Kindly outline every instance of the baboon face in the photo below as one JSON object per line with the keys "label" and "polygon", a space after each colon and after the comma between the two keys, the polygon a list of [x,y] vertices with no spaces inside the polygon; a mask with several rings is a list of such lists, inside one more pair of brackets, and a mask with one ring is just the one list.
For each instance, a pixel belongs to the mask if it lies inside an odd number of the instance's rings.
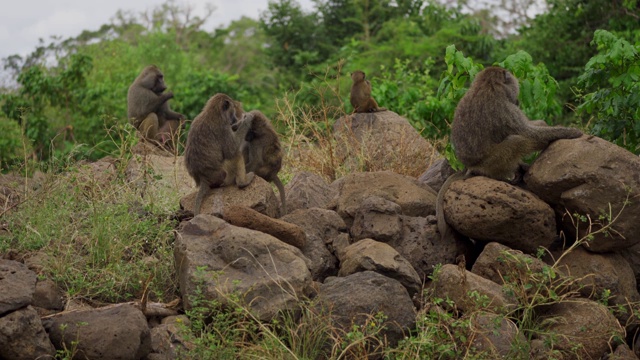
{"label": "baboon face", "polygon": [[219,93],[212,97],[208,102],[207,107],[212,111],[219,114],[222,120],[220,125],[230,126],[234,126],[238,121],[236,114],[235,107],[235,101],[225,94]]}
{"label": "baboon face", "polygon": [[366,75],[365,74],[365,73],[359,70],[358,70],[351,73],[351,77],[354,82],[356,82],[364,80]]}
{"label": "baboon face", "polygon": [[149,89],[157,94],[161,94],[167,88],[164,81],[164,77],[162,72],[154,65],[149,65],[151,66],[146,67],[140,75],[141,80],[140,83],[143,87]]}

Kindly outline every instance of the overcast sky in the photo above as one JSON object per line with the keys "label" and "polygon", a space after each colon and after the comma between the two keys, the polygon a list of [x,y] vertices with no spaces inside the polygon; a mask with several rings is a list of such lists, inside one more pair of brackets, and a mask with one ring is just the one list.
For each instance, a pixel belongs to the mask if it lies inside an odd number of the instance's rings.
{"label": "overcast sky", "polygon": [[[146,10],[150,10],[162,4],[164,0],[14,0],[4,1],[0,13],[0,59],[15,54],[26,55],[33,51],[38,44],[40,38],[45,39],[45,44],[49,44],[51,35],[57,35],[66,38],[79,35],[83,30],[98,30],[101,25],[109,23],[118,10],[130,10],[137,14]],[[230,21],[238,19],[243,15],[257,19],[260,13],[267,8],[268,0],[175,0],[176,4],[190,4],[194,9],[195,14],[202,16],[205,12],[205,4],[210,3],[214,5],[216,9],[204,27],[208,32],[218,27],[228,25]],[[313,9],[312,0],[297,0],[307,12]]]}

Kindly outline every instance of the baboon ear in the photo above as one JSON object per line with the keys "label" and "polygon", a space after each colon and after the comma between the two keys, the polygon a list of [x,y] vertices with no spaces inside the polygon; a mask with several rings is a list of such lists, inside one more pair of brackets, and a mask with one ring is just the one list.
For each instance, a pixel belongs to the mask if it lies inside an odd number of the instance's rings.
{"label": "baboon ear", "polygon": [[223,111],[227,111],[230,107],[231,105],[229,101],[228,100],[224,100],[224,103],[223,101],[222,107]]}

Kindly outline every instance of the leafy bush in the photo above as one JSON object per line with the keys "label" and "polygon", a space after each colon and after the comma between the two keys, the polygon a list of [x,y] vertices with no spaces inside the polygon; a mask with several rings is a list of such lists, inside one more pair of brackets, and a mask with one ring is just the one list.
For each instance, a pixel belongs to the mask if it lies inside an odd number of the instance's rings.
{"label": "leafy bush", "polygon": [[0,132],[2,135],[0,138],[0,169],[6,169],[15,162],[24,161],[24,156],[31,152],[29,141],[23,137],[22,130],[19,124],[12,120],[5,118],[0,118]]}
{"label": "leafy bush", "polygon": [[593,45],[597,46],[598,54],[592,57],[586,65],[583,73],[579,76],[578,84],[585,93],[582,98],[582,102],[578,108],[578,113],[589,120],[592,124],[591,133],[613,142],[639,155],[640,152],[640,45],[632,45],[625,40],[605,30],[597,30],[594,35]]}

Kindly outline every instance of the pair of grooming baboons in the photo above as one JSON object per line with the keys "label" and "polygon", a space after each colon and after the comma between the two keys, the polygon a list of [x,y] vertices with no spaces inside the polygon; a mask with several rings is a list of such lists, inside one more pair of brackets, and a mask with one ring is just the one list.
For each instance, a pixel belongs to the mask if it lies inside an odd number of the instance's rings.
{"label": "pair of grooming baboons", "polygon": [[[248,186],[256,175],[274,183],[279,190],[283,213],[287,212],[283,185],[277,175],[282,165],[283,151],[277,134],[270,121],[259,111],[255,110],[245,114],[239,102],[224,94],[217,94],[210,98],[199,115],[193,120],[188,136],[184,155],[187,170],[199,188],[195,202],[194,215],[199,214],[204,196],[212,188],[234,184],[241,188]],[[185,117],[181,114],[171,111],[168,102],[173,96],[172,92],[163,93],[166,89],[162,72],[155,66],[151,65],[144,69],[128,89],[128,116],[132,124],[138,129],[145,140],[153,142],[161,146],[173,145],[181,122]]]}
{"label": "pair of grooming baboons", "polygon": [[[531,152],[544,150],[551,142],[560,139],[573,139],[583,135],[578,129],[556,126],[551,128],[542,120],[530,121],[520,109],[518,101],[519,87],[518,81],[508,70],[498,67],[489,67],[477,74],[471,86],[456,108],[451,131],[451,139],[455,153],[466,169],[449,177],[438,192],[436,207],[439,234],[444,237],[450,230],[445,220],[443,209],[444,194],[452,182],[477,175],[499,180],[516,181],[521,178],[527,166],[520,160]],[[282,151],[275,131],[266,117],[257,110],[244,115],[238,103],[224,94],[217,94],[210,99],[201,113],[194,119],[187,141],[185,160],[189,172],[200,188],[196,200],[196,214],[198,213],[204,196],[210,187],[234,184],[240,187],[248,185],[253,177],[253,172],[278,186],[284,208],[284,191],[277,174],[282,164]],[[355,112],[370,112],[383,111],[371,96],[371,86],[362,71],[356,71],[351,74],[353,82],[350,97]],[[158,119],[169,118],[166,114],[171,112],[166,104],[169,97],[160,102]],[[147,84],[147,89],[153,89],[151,80],[138,80],[143,78],[146,68],[131,87],[140,82]],[[156,93],[156,97],[163,97],[162,92],[165,88],[161,73],[153,66],[153,72],[159,74],[162,90]]]}

